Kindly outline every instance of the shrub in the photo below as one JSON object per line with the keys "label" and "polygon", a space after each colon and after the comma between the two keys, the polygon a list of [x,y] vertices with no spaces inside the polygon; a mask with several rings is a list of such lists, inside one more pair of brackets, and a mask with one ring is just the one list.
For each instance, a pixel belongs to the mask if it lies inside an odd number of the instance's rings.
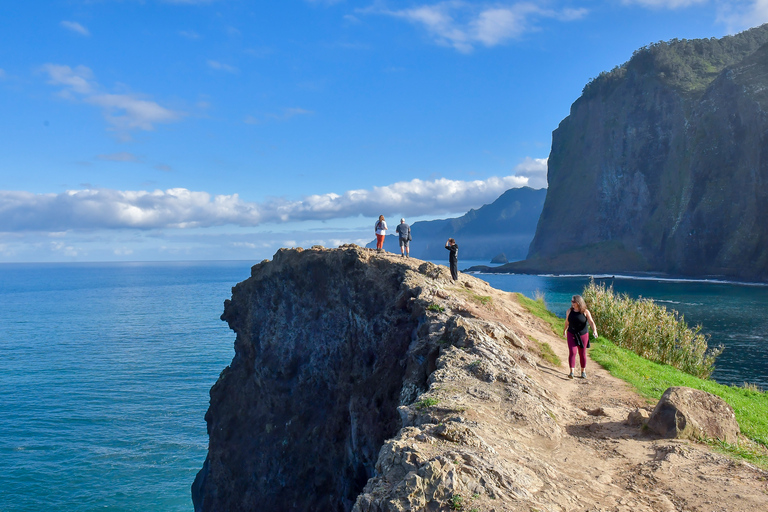
{"label": "shrub", "polygon": [[422,410],[435,406],[439,403],[439,399],[435,398],[427,397],[429,398],[424,398],[417,402],[416,407],[417,409]]}
{"label": "shrub", "polygon": [[611,287],[591,281],[584,289],[583,295],[601,334],[610,339],[617,345],[632,351],[644,358],[656,362],[672,366],[682,371],[701,378],[708,378],[714,369],[714,361],[723,350],[722,346],[709,349],[706,336],[700,332],[701,326],[689,327],[683,316],[674,311],[658,305],[651,299],[632,299],[626,294],[616,294]]}

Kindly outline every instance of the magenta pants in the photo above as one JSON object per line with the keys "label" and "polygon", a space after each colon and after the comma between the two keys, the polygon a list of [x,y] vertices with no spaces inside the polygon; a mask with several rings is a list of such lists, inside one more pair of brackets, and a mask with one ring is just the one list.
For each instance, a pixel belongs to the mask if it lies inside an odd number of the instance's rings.
{"label": "magenta pants", "polygon": [[575,368],[576,353],[578,352],[582,369],[586,369],[586,347],[589,341],[589,334],[588,332],[580,336],[583,346],[579,347],[576,343],[575,335],[571,332],[567,332],[567,340],[569,351],[569,355],[568,359],[570,368]]}

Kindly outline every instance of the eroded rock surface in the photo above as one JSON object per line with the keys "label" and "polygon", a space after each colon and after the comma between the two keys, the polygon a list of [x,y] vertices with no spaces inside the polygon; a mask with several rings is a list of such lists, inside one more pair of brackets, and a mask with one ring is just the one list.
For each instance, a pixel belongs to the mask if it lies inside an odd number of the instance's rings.
{"label": "eroded rock surface", "polygon": [[718,396],[699,390],[683,387],[670,387],[664,393],[650,416],[647,424],[649,428],[663,437],[670,438],[713,438],[732,443],[737,442],[740,430],[732,408]]}
{"label": "eroded rock surface", "polygon": [[195,511],[354,511],[359,512],[436,510],[493,511],[598,511],[719,510],[727,495],[728,510],[759,510],[768,508],[767,473],[728,459],[690,441],[662,440],[626,420],[630,412],[649,409],[649,405],[600,368],[590,367],[590,380],[567,380],[565,368],[553,366],[540,357],[540,345],[547,342],[561,359],[566,359],[566,344],[549,326],[526,312],[513,296],[467,274],[452,282],[447,267],[346,245],[339,249],[281,250],[272,261],[254,266],[251,278],[236,286],[222,316],[237,334],[234,359],[211,390],[211,406],[206,416],[210,439],[209,455],[192,488]]}

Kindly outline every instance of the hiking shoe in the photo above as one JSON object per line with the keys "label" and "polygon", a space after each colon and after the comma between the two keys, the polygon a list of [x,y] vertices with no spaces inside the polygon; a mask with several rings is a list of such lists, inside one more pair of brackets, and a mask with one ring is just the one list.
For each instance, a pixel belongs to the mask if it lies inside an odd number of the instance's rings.
{"label": "hiking shoe", "polygon": [[587,372],[583,371],[581,373],[581,377],[582,379],[586,379],[587,378],[586,373]]}
{"label": "hiking shoe", "polygon": [[568,374],[568,377],[569,379],[573,379],[574,378],[574,374],[572,372]]}

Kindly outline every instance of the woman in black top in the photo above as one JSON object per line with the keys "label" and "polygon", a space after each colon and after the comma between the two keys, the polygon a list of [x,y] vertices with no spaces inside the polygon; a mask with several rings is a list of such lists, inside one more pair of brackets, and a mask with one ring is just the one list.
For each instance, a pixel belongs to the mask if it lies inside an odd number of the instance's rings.
{"label": "woman in black top", "polygon": [[453,238],[449,238],[446,243],[445,248],[450,251],[449,260],[450,266],[450,270],[453,280],[458,280],[458,272],[457,268],[458,260],[457,256],[458,252],[458,246]]}
{"label": "woman in black top", "polygon": [[587,324],[591,326],[595,337],[598,336],[596,325],[589,311],[587,310],[585,300],[579,295],[573,295],[571,305],[566,314],[564,335],[566,336],[569,349],[569,363],[570,369],[569,378],[574,378],[576,352],[578,351],[582,370],[581,377],[586,379],[585,365],[586,367],[586,350],[589,346],[589,334]]}

